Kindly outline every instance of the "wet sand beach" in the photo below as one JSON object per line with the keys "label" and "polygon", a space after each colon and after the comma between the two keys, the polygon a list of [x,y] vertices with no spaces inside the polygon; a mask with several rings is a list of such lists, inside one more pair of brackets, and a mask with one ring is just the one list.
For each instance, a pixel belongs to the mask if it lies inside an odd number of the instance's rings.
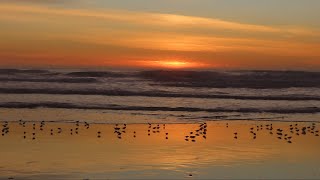
{"label": "wet sand beach", "polygon": [[210,121],[188,124],[159,124],[155,123],[133,124],[96,124],[81,122],[62,123],[58,122],[26,122],[22,121],[10,122],[1,121],[3,135],[0,138],[1,153],[0,164],[0,179],[12,178],[17,179],[173,179],[193,178],[198,179],[219,179],[223,178],[232,179],[255,178],[297,179],[301,178],[320,179],[320,169],[318,153],[320,149],[319,124],[310,122],[233,121]]}
{"label": "wet sand beach", "polygon": [[0,0],[0,180],[75,180],[142,179],[151,180],[174,179],[320,179],[320,27],[319,14],[320,1],[284,0],[228,0],[41,0]]}

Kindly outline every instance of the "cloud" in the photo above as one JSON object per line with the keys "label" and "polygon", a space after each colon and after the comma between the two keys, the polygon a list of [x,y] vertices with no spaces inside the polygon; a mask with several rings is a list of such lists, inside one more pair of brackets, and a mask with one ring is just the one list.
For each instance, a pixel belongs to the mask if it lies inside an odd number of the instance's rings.
{"label": "cloud", "polygon": [[[90,18],[99,19],[110,21],[115,21],[136,24],[154,26],[162,26],[178,28],[186,28],[223,29],[228,30],[249,32],[268,33],[283,33],[288,35],[307,36],[320,36],[320,31],[316,29],[311,29],[300,27],[280,27],[260,25],[240,23],[238,22],[227,21],[219,19],[199,17],[193,16],[188,16],[173,14],[154,13],[138,12],[116,10],[100,11],[95,10],[73,9],[54,8],[50,8],[45,6],[31,5],[24,5],[2,4],[0,7],[1,13],[28,13],[41,14],[61,16],[78,17]],[[46,1],[51,2],[50,0]]]}
{"label": "cloud", "polygon": [[164,59],[175,60],[183,59],[191,63],[198,59],[198,63],[226,66],[239,65],[250,65],[254,66],[271,64],[275,66],[281,62],[285,64],[303,64],[308,61],[313,62],[320,57],[320,34],[318,30],[304,27],[283,27],[248,24],[217,19],[173,14],[151,13],[114,10],[99,10],[67,9],[60,7],[47,6],[0,3],[0,24],[1,28],[0,39],[0,59],[16,59],[39,63],[45,58],[48,64],[59,59],[61,64],[75,64],[79,61],[86,65],[104,63],[120,63],[125,64],[131,61],[139,62],[144,61],[158,62]]}
{"label": "cloud", "polygon": [[78,1],[82,1],[80,0],[1,0],[2,2],[9,3],[28,3],[43,4],[57,4],[68,3],[72,3]]}

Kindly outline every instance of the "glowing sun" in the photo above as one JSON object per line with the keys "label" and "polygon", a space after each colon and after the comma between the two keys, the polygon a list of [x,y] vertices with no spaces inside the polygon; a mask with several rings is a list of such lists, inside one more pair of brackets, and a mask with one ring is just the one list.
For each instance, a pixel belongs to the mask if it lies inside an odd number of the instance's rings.
{"label": "glowing sun", "polygon": [[180,69],[193,68],[197,68],[204,67],[207,65],[200,63],[187,61],[179,60],[155,60],[151,61],[137,61],[138,64],[145,67],[159,68],[174,69]]}
{"label": "glowing sun", "polygon": [[191,68],[198,67],[198,64],[190,62],[185,61],[173,60],[162,60],[160,61],[153,61],[149,62],[149,65],[156,67],[169,68],[174,69]]}
{"label": "glowing sun", "polygon": [[159,65],[164,67],[171,68],[184,68],[192,66],[191,63],[180,61],[158,61]]}

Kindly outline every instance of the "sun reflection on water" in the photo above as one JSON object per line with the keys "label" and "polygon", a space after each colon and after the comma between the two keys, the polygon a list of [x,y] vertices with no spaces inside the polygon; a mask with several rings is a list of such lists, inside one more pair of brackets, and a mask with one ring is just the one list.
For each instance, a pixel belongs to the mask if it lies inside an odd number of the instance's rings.
{"label": "sun reflection on water", "polygon": [[[26,122],[25,128],[21,123],[9,122],[10,131],[2,137],[0,142],[2,158],[0,160],[0,164],[7,164],[1,169],[5,176],[16,175],[26,176],[26,172],[49,172],[53,174],[72,174],[75,170],[84,176],[91,174],[113,174],[113,179],[123,173],[136,172],[137,176],[141,172],[152,172],[150,176],[159,178],[172,175],[183,177],[191,173],[206,179],[220,168],[224,168],[260,166],[264,167],[265,163],[275,163],[275,169],[278,164],[298,162],[304,167],[300,171],[308,171],[308,168],[315,168],[313,162],[320,160],[319,158],[313,156],[320,150],[319,138],[316,134],[318,126],[311,130],[305,135],[290,134],[289,123],[273,123],[273,130],[264,123],[258,124],[248,122],[244,124],[235,122],[226,124],[225,122],[209,122],[205,124],[102,124],[66,123],[45,122],[43,126],[38,122]],[[287,140],[277,138],[277,129],[283,130],[283,138],[292,136],[292,143],[288,143]],[[307,123],[302,123],[295,128],[300,129],[304,126],[313,126]],[[250,130],[257,134],[255,139]],[[233,177],[231,173],[223,177]],[[268,173],[267,170],[261,173]],[[270,134],[271,130],[275,134]]]}

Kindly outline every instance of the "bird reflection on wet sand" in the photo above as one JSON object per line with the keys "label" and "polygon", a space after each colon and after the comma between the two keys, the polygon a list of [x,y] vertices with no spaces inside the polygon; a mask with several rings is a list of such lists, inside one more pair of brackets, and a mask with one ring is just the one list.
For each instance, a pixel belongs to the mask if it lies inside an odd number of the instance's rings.
{"label": "bird reflection on wet sand", "polygon": [[[78,121],[71,123],[66,123],[62,124],[57,122],[53,122],[45,123],[45,121],[37,122],[28,122],[21,120],[17,122],[12,122],[4,121],[2,124],[2,136],[9,135],[10,123],[14,127],[13,131],[17,133],[23,132],[22,137],[26,138],[26,134],[32,134],[34,139],[37,132],[43,131],[42,135],[50,134],[52,137],[54,134],[54,128],[56,133],[60,134],[65,131],[60,127],[56,127],[57,125],[64,126],[64,129],[70,128],[70,134],[68,135],[73,135],[73,133],[79,134],[79,131],[87,132],[85,136],[89,135],[91,131],[89,128],[91,124],[87,122],[82,122]],[[301,126],[297,123],[294,124],[290,123],[280,123],[281,127],[274,129],[273,124],[271,123],[267,123],[259,124],[262,122],[257,122],[259,125],[253,123],[249,123],[245,126],[249,126],[247,134],[252,135],[253,139],[259,138],[259,133],[268,132],[267,134],[271,135],[271,136],[275,133],[277,135],[277,139],[286,140],[286,142],[291,143],[294,136],[300,136],[299,132],[304,136],[308,135],[319,136],[319,132],[318,128],[315,123],[301,123]],[[123,139],[122,138],[127,131],[127,127],[132,126],[129,131],[133,133],[135,139],[137,133],[142,134],[146,134],[149,136],[152,134],[159,134],[159,136],[163,135],[167,140],[169,134],[165,127],[167,125],[162,123],[163,129],[160,128],[160,124],[135,124],[131,125],[123,124],[98,124],[96,123],[91,125],[95,127],[95,128],[100,127],[99,128],[108,130],[110,126],[113,126],[114,131],[113,132],[118,139]],[[182,140],[196,142],[197,137],[201,137],[206,140],[207,138],[208,127],[207,122],[196,124],[184,124],[186,126],[197,126],[188,131],[187,128],[183,128],[183,130],[187,131],[185,135],[181,137]],[[147,127],[147,132],[139,132],[140,128],[136,129],[133,128],[138,127]],[[219,123],[211,123],[211,127],[218,127],[222,128],[223,126]],[[233,139],[238,139],[238,132],[233,132],[235,133],[230,133],[230,138],[233,134]],[[101,131],[97,131],[97,137],[101,139]],[[227,123],[225,132],[228,131],[229,123]],[[227,134],[224,134],[225,138],[229,138]],[[182,128],[183,124],[180,124],[180,128]],[[35,128],[38,126],[40,131]],[[175,124],[171,124],[171,126],[176,126]],[[32,130],[30,127],[32,123]],[[235,128],[239,128],[237,125]],[[126,138],[130,138],[128,135]],[[168,123],[167,127],[170,126]],[[164,133],[160,132],[164,131]],[[243,127],[240,128],[244,129]]]}
{"label": "bird reflection on wet sand", "polygon": [[[34,122],[20,120],[13,122],[2,121],[2,137],[0,137],[0,146],[4,147],[0,151],[4,156],[0,161],[3,165],[7,163],[12,164],[9,169],[14,170],[21,170],[24,166],[20,164],[35,161],[42,165],[30,165],[27,169],[31,171],[35,168],[40,171],[57,172],[53,164],[60,164],[56,168],[69,175],[75,167],[85,177],[91,177],[89,173],[85,173],[83,165],[97,167],[93,171],[106,172],[97,176],[91,174],[93,178],[104,178],[111,174],[110,178],[117,178],[122,169],[120,167],[138,167],[133,172],[143,172],[150,167],[155,166],[164,171],[174,173],[173,169],[176,169],[187,177],[204,178],[209,177],[210,171],[205,170],[209,163],[216,163],[222,166],[232,166],[240,162],[247,165],[251,162],[259,163],[263,166],[264,162],[278,156],[285,158],[298,158],[295,160],[305,159],[320,160],[320,158],[310,157],[311,153],[320,151],[319,124],[311,122],[292,123],[286,122],[241,121],[237,122],[210,121],[193,124],[160,124],[156,123],[138,124],[101,124],[78,121],[65,123],[40,121]],[[8,170],[5,175],[0,177],[13,177],[17,175]],[[104,171],[106,166],[111,169],[109,173]],[[233,176],[224,175],[219,177],[232,178]],[[114,159],[119,156],[125,156],[120,159]],[[20,176],[26,175],[21,172]],[[196,162],[192,157],[198,159]],[[27,152],[28,156],[24,156]]]}

